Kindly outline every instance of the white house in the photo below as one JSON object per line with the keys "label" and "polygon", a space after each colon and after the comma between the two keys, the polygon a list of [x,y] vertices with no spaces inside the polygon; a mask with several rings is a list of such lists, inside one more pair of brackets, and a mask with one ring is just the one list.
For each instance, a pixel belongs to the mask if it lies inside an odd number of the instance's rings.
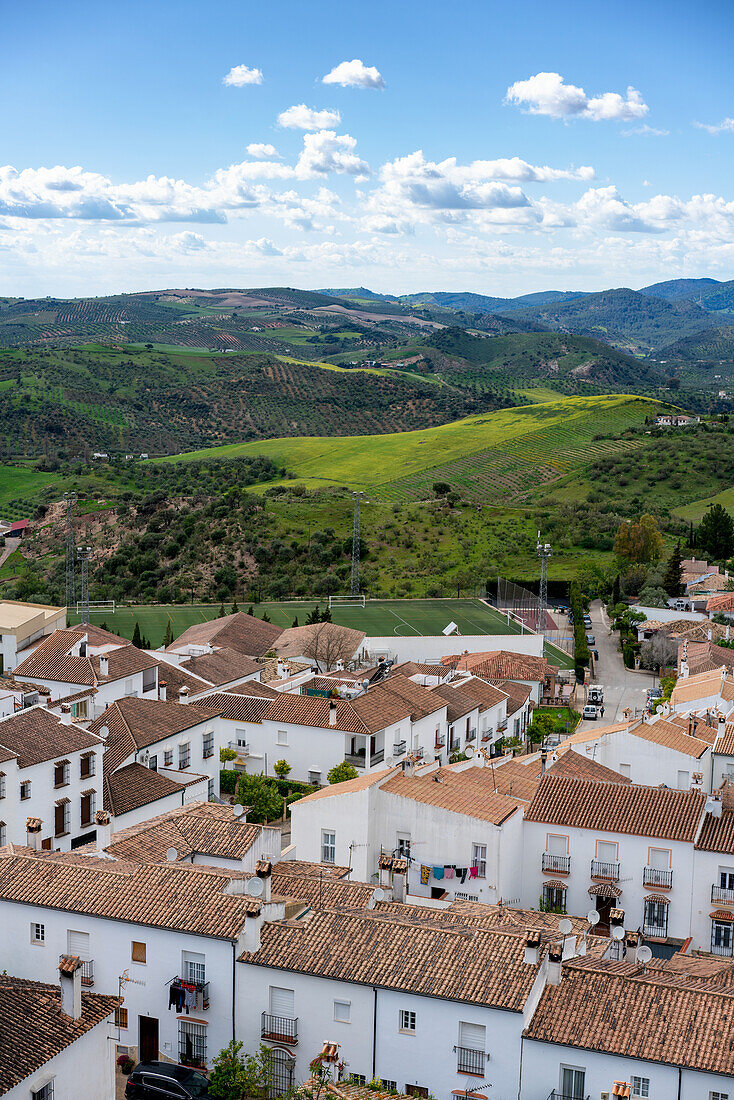
{"label": "white house", "polygon": [[96,810],[101,807],[103,739],[93,733],[72,723],[68,709],[61,715],[52,714],[42,706],[36,705],[0,719],[0,845],[10,843],[25,844],[29,818],[36,823],[35,829],[44,849],[65,850],[85,843],[94,836]]}
{"label": "white house", "polygon": [[0,676],[0,717],[11,715],[27,706],[31,706],[39,702],[39,690],[37,685],[15,680],[8,677]]}
{"label": "white house", "polygon": [[22,652],[45,636],[66,626],[66,607],[60,607],[7,600],[0,600],[0,673],[13,671],[22,659]]}
{"label": "white house", "polygon": [[48,984],[0,973],[0,1019],[2,1023],[2,1041],[0,1045],[0,1095],[7,1100],[78,1100],[83,1097],[98,1100],[115,1100],[114,1044],[110,1041],[113,1033],[113,1017],[117,1004],[116,997],[87,992],[81,988],[82,967],[78,960],[65,958],[56,961],[56,981]]}

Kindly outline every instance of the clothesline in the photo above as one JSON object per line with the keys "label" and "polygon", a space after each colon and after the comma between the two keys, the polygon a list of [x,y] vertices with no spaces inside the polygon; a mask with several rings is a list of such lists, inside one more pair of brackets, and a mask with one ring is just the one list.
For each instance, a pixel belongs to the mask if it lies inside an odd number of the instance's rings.
{"label": "clothesline", "polygon": [[454,865],[433,865],[421,864],[420,881],[422,885],[428,885],[430,878],[432,877],[437,880],[459,878],[462,884],[466,882],[467,878],[472,879],[477,878],[479,869],[477,865],[473,865],[469,867],[465,867]]}

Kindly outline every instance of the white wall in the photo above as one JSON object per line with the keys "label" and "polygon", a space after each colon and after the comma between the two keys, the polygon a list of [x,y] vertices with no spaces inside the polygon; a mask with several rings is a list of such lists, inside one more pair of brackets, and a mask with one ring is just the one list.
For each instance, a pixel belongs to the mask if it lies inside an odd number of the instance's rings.
{"label": "white wall", "polygon": [[633,783],[653,785],[663,784],[673,789],[689,790],[693,773],[703,773],[704,790],[711,791],[711,751],[709,747],[699,759],[687,754],[645,739],[626,729],[601,735],[599,740],[575,747],[577,751],[601,764],[629,777]]}
{"label": "white wall", "polygon": [[698,612],[694,612],[678,611],[674,608],[656,608],[646,607],[640,604],[631,606],[633,611],[644,613],[648,621],[668,622],[685,620],[688,621],[700,621],[708,618],[705,614]]}
{"label": "white wall", "polygon": [[[73,837],[89,835],[94,829],[94,810],[102,809],[102,743],[96,749],[92,747],[72,753],[61,754],[59,758],[69,759],[69,784],[62,787],[54,787],[54,758],[28,767],[18,768],[15,760],[0,764],[0,770],[5,772],[5,798],[0,800],[0,817],[6,824],[8,842],[23,845],[27,844],[26,823],[27,817],[39,817],[43,823],[41,839],[49,839],[54,850],[69,851]],[[69,798],[70,825],[68,834],[62,837],[55,837],[55,802],[62,798]],[[96,791],[91,825],[81,828],[81,792],[90,789]],[[82,778],[80,774],[80,760],[83,752],[95,751],[94,776]],[[20,784],[27,781],[31,782],[31,798],[26,800],[20,800]]]}
{"label": "white wall", "polygon": [[393,635],[366,637],[362,647],[371,657],[388,655],[400,662],[410,660],[421,663],[439,660],[443,655],[484,652],[503,650],[539,656],[543,655],[543,636],[532,633],[523,634],[443,636],[413,636],[405,637]]}
{"label": "white wall", "polygon": [[[586,1070],[584,1097],[598,1098],[603,1091],[610,1095],[615,1080],[630,1082],[632,1075],[646,1077],[650,1080],[649,1093],[650,1100],[674,1100],[678,1095],[678,1069],[674,1067],[549,1043],[525,1040],[523,1044],[523,1074],[521,1100],[545,1100],[554,1089],[561,1091],[561,1066],[568,1066]],[[680,1095],[682,1100],[708,1100],[708,1091]]]}
{"label": "white wall", "polygon": [[41,1089],[49,1080],[53,1080],[53,1100],[115,1100],[115,1046],[110,1037],[114,1032],[111,1021],[103,1021],[75,1041],[16,1086],[3,1093],[4,1100],[29,1100],[33,1092]]}

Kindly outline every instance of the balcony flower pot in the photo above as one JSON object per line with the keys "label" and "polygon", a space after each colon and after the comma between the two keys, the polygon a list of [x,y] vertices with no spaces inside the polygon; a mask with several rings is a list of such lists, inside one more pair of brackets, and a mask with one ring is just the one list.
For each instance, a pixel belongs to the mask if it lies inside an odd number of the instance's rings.
{"label": "balcony flower pot", "polygon": [[124,1076],[128,1076],[134,1067],[134,1061],[127,1055],[121,1055],[117,1060],[117,1064],[121,1072]]}

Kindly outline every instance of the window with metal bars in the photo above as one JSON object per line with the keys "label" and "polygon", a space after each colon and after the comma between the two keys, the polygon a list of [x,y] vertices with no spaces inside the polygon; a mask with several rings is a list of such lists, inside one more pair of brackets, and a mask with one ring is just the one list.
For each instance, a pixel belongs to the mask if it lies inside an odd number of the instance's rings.
{"label": "window with metal bars", "polygon": [[6,777],[4,772],[0,772],[0,798],[6,798]]}
{"label": "window with metal bars", "polygon": [[53,1100],[54,1096],[54,1081],[52,1080],[47,1082],[39,1089],[31,1091],[32,1100]]}
{"label": "window with metal bars", "polygon": [[207,1029],[205,1025],[182,1020],[179,1023],[178,1044],[179,1062],[185,1065],[201,1067],[206,1066],[207,1050]]}
{"label": "window with metal bars", "polygon": [[84,827],[90,825],[94,819],[95,807],[95,792],[84,792],[81,796],[80,804],[81,810],[81,826]]}
{"label": "window with metal bars", "polygon": [[64,800],[55,806],[55,836],[59,837],[68,833],[70,829],[70,805],[68,800]]}
{"label": "window with metal bars", "polygon": [[173,750],[169,749],[164,751],[164,767],[171,767],[173,763]]}
{"label": "window with metal bars", "polygon": [[214,736],[213,732],[208,732],[203,735],[203,757],[206,758],[213,756],[214,752]]}
{"label": "window with metal bars", "polygon": [[0,846],[4,846],[7,842],[7,827],[5,822],[0,821]]}
{"label": "window with metal bars", "polygon": [[94,753],[86,753],[80,759],[80,778],[88,778],[94,775],[96,770],[96,758]]}
{"label": "window with metal bars", "polygon": [[118,1006],[115,1009],[114,1023],[117,1028],[124,1030],[128,1028],[128,1009]]}
{"label": "window with metal bars", "polygon": [[31,798],[31,781],[23,781],[20,785],[20,800],[27,800]]}
{"label": "window with metal bars", "polygon": [[66,760],[57,762],[54,766],[54,785],[56,788],[68,785],[70,780],[70,768],[69,761]]}
{"label": "window with metal bars", "polygon": [[184,769],[190,766],[190,757],[191,753],[190,746],[188,742],[179,746],[179,769]]}

